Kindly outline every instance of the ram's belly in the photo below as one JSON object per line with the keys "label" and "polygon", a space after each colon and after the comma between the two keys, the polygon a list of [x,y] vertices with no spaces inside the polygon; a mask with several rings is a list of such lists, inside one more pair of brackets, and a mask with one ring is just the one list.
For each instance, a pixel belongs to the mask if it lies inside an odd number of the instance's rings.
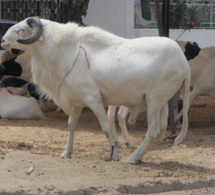
{"label": "ram's belly", "polygon": [[112,90],[107,93],[102,94],[103,100],[104,105],[108,106],[109,105],[123,105],[127,106],[140,105],[144,100],[144,90],[140,89],[138,90],[134,88],[122,89],[123,88],[116,90]]}

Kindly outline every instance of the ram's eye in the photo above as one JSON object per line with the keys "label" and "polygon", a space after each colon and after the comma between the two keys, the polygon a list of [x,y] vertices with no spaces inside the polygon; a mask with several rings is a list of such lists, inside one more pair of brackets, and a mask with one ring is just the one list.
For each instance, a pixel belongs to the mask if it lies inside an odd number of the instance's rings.
{"label": "ram's eye", "polygon": [[24,31],[24,28],[20,27],[19,26],[16,30],[16,32]]}

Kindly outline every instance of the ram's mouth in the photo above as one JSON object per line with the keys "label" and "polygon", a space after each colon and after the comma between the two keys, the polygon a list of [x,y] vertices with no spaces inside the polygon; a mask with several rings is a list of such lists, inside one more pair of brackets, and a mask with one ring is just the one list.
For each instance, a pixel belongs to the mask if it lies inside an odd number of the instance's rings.
{"label": "ram's mouth", "polygon": [[10,47],[10,44],[8,43],[2,42],[1,45],[3,49],[6,49]]}

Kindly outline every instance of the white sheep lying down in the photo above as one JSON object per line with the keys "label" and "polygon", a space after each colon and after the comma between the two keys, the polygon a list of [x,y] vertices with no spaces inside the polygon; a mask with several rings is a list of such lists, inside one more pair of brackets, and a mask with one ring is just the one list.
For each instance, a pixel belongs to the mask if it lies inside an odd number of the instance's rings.
{"label": "white sheep lying down", "polygon": [[43,118],[44,116],[41,110],[37,101],[32,97],[26,97],[18,95],[15,95],[21,93],[26,96],[26,93],[22,93],[24,89],[20,88],[15,88],[9,87],[11,88],[0,88],[0,117],[3,119],[28,119],[39,118]]}
{"label": "white sheep lying down", "polygon": [[106,111],[104,106],[113,105],[124,105],[133,110],[138,109],[146,104],[147,108],[147,112],[148,130],[145,138],[138,147],[126,160],[127,163],[135,163],[142,160],[144,155],[154,141],[163,137],[167,127],[167,102],[181,86],[184,90],[184,104],[183,123],[181,132],[175,140],[175,144],[180,143],[185,136],[188,126],[188,119],[187,110],[189,102],[190,69],[182,51],[175,41],[167,38],[159,37],[150,37],[131,39],[127,39],[120,37],[96,27],[81,27],[74,23],[63,24],[35,17],[31,17],[24,20],[10,28],[4,36],[1,44],[4,49],[16,48],[25,51],[31,56],[31,61],[33,81],[60,107],[69,115],[68,127],[70,132],[65,150],[62,155],[63,158],[71,157],[73,146],[74,132],[83,107],[87,106],[94,112],[98,119],[102,129],[105,133],[108,139],[111,151],[111,160],[119,160],[118,150],[114,141]]}

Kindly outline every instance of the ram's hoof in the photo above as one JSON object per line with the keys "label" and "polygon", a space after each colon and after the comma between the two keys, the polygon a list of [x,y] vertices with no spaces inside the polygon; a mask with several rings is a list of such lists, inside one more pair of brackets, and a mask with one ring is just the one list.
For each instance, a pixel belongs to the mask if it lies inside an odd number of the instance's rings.
{"label": "ram's hoof", "polygon": [[72,153],[69,153],[64,151],[61,156],[62,160],[63,159],[71,158]]}
{"label": "ram's hoof", "polygon": [[119,161],[119,156],[118,152],[117,147],[113,145],[111,148],[110,162],[111,161]]}
{"label": "ram's hoof", "polygon": [[128,148],[133,148],[134,146],[134,144],[130,142],[125,142],[125,144],[127,147]]}
{"label": "ram's hoof", "polygon": [[129,164],[138,164],[143,163],[142,159],[136,159],[128,157],[124,162],[124,163]]}
{"label": "ram's hoof", "polygon": [[118,148],[122,147],[120,146],[120,142],[118,141],[116,141],[114,142],[117,148]]}

